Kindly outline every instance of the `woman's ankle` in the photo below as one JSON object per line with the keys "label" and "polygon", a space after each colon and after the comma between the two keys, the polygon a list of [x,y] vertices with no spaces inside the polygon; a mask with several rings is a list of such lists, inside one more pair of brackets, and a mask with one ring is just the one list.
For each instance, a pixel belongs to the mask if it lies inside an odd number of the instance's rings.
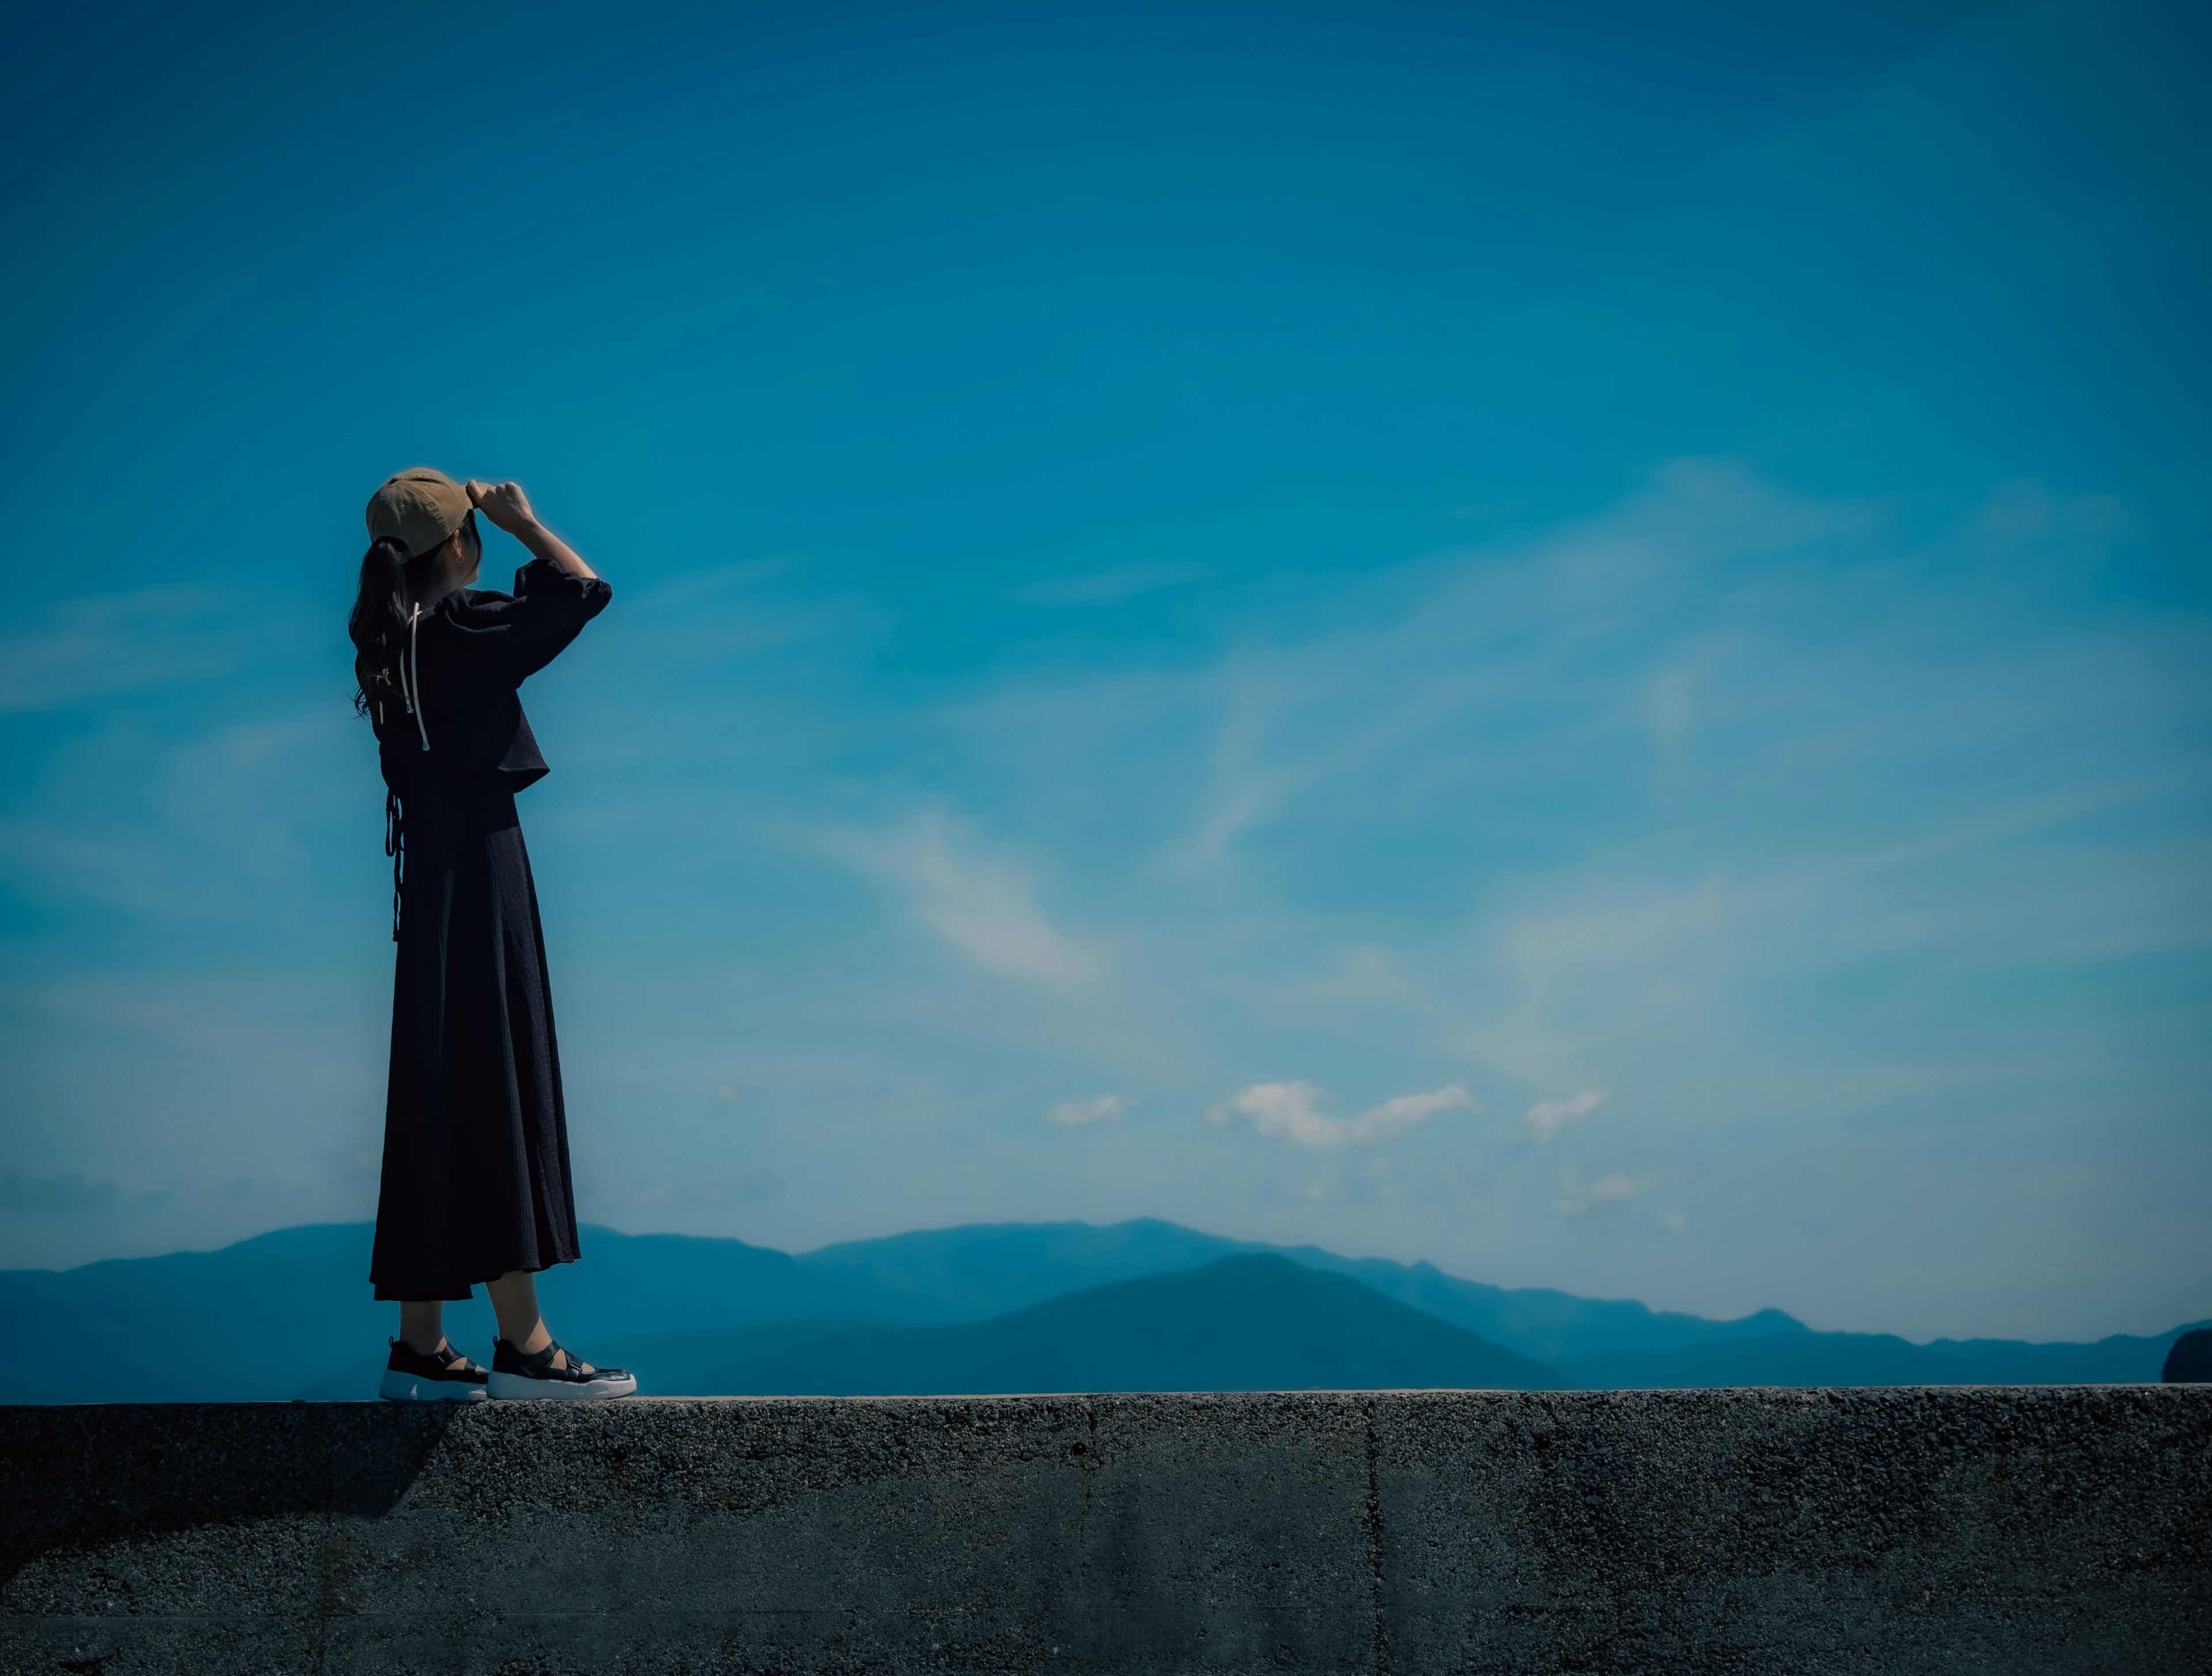
{"label": "woman's ankle", "polygon": [[553,1342],[553,1337],[541,1317],[534,1322],[529,1331],[519,1337],[501,1331],[501,1339],[523,1356],[536,1355]]}

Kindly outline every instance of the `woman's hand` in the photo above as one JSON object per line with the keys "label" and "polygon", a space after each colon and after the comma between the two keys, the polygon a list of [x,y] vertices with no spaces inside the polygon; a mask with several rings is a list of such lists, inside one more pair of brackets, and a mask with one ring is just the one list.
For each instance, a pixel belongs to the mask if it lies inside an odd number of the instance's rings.
{"label": "woman's hand", "polygon": [[464,486],[472,503],[497,527],[517,538],[538,558],[547,560],[573,575],[586,580],[596,580],[596,573],[574,550],[538,521],[520,484],[513,481],[496,483],[471,478]]}
{"label": "woman's hand", "polygon": [[472,503],[497,527],[519,538],[538,523],[522,486],[514,481],[495,483],[471,478],[464,487]]}

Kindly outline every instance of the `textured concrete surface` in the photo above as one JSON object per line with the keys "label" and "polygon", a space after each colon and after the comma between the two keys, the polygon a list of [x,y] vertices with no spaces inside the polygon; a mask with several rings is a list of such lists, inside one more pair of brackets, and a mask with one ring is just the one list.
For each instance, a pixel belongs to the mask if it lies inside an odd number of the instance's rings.
{"label": "textured concrete surface", "polygon": [[2212,1671],[2212,1387],[2145,1386],[1821,1391],[1354,1394],[493,1405],[465,1410],[251,1405],[0,1410],[7,1515],[0,1550],[0,1670],[104,1676],[130,1673],[1199,1672],[2193,1673]]}

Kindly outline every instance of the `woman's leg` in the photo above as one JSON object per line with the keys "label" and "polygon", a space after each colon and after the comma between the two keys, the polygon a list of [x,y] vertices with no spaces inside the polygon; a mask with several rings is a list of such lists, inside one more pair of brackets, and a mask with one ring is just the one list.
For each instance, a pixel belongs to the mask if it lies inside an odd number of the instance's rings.
{"label": "woman's leg", "polygon": [[[501,1338],[526,1356],[536,1354],[551,1342],[551,1336],[542,1319],[536,1295],[532,1272],[516,1270],[486,1284],[486,1290],[495,1309]],[[556,1355],[552,1365],[562,1368],[570,1364],[565,1349]],[[575,1365],[587,1370],[591,1364],[579,1361]]]}
{"label": "woman's leg", "polygon": [[541,1318],[532,1272],[517,1270],[486,1283],[486,1290],[495,1310],[500,1337],[526,1356],[543,1350],[551,1338]]}
{"label": "woman's leg", "polygon": [[489,1372],[453,1349],[442,1331],[442,1302],[438,1300],[400,1302],[402,1337],[393,1346],[379,1389],[381,1398],[394,1401],[483,1401],[488,1396]]}
{"label": "woman's leg", "polygon": [[444,1340],[441,1300],[401,1302],[400,1306],[401,1339],[413,1350],[424,1356],[433,1355]]}

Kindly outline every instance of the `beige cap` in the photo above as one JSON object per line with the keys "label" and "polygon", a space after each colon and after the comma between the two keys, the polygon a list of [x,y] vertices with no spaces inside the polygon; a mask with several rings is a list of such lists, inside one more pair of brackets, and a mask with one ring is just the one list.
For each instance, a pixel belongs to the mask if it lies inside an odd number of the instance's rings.
{"label": "beige cap", "polygon": [[441,544],[459,526],[473,506],[462,485],[434,469],[419,467],[403,471],[386,480],[371,497],[367,508],[367,525],[373,542],[391,536],[403,543],[410,558],[417,557]]}

